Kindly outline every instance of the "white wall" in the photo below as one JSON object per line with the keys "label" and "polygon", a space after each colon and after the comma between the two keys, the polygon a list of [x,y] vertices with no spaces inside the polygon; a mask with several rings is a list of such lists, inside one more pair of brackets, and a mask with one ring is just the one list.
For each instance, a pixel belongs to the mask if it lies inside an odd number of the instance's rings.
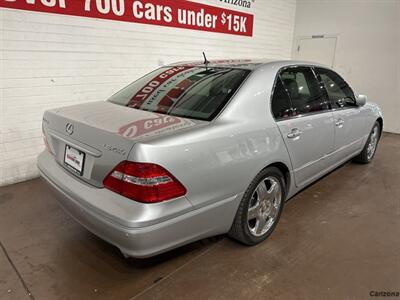
{"label": "white wall", "polygon": [[299,37],[325,34],[338,36],[334,66],[355,88],[358,93],[369,95],[369,100],[376,102],[381,106],[384,114],[384,130],[391,132],[400,133],[400,0],[298,0],[296,13],[295,34],[295,41],[293,45],[293,55],[296,50],[297,41]]}
{"label": "white wall", "polygon": [[396,26],[397,30],[397,45],[396,49],[397,55],[397,67],[396,78],[397,94],[397,98],[395,99],[397,104],[397,109],[395,113],[394,114],[398,117],[394,119],[397,119],[397,128],[396,132],[398,133],[400,130],[400,79],[400,1],[397,1],[397,8],[396,6],[397,14],[397,22]]}
{"label": "white wall", "polygon": [[218,0],[197,1],[218,6],[225,6],[232,9],[253,13],[255,17],[254,35],[252,38],[120,22],[4,9],[0,9],[0,182],[1,186],[34,177],[38,174],[35,164],[36,157],[43,149],[41,134],[41,119],[44,110],[51,108],[90,101],[104,100],[114,92],[143,74],[155,68],[161,63],[202,58],[201,53],[205,49],[209,59],[224,58],[258,58],[263,57],[287,59],[291,57],[296,0],[256,0],[250,9],[233,7]]}

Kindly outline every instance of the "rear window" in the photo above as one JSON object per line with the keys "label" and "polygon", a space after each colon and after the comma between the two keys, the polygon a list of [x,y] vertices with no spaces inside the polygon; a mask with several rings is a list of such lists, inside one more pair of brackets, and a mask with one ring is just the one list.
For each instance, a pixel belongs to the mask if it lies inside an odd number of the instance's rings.
{"label": "rear window", "polygon": [[177,67],[164,67],[154,71],[136,81],[114,95],[108,101],[113,103],[138,109],[181,117],[203,120],[212,120],[222,109],[231,98],[243,82],[250,72],[249,70],[221,68],[210,68],[190,66],[179,66]]}

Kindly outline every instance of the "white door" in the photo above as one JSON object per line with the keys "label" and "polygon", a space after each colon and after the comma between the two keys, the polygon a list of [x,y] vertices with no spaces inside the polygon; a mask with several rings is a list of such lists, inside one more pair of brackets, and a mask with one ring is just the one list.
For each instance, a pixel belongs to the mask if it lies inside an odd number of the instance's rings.
{"label": "white door", "polygon": [[318,37],[303,38],[299,40],[298,47],[294,57],[298,60],[314,62],[323,64],[332,67],[334,63],[335,54],[337,38],[336,37],[332,37],[316,36]]}

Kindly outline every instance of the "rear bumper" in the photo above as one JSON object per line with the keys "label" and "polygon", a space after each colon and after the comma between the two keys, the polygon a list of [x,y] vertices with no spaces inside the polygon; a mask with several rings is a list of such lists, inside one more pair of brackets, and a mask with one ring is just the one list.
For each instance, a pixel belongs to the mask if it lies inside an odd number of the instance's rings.
{"label": "rear bumper", "polygon": [[129,200],[107,190],[90,186],[75,178],[57,164],[49,152],[43,152],[38,159],[38,165],[42,178],[48,183],[60,205],[75,219],[90,231],[106,241],[116,246],[125,254],[129,256],[141,258],[153,256],[199,239],[227,232],[231,226],[238,204],[239,197],[235,196],[205,207],[194,210],[185,198],[158,204],[144,204]]}

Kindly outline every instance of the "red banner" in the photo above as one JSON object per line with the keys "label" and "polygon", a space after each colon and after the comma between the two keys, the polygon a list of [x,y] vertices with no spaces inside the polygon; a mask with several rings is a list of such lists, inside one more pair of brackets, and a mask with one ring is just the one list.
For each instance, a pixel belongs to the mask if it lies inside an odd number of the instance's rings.
{"label": "red banner", "polygon": [[252,36],[253,32],[254,16],[250,14],[189,1],[185,0],[165,0],[161,1],[157,0],[0,0],[0,7],[40,12],[104,19],[128,22],[148,24],[171,27],[238,35],[247,36]]}

